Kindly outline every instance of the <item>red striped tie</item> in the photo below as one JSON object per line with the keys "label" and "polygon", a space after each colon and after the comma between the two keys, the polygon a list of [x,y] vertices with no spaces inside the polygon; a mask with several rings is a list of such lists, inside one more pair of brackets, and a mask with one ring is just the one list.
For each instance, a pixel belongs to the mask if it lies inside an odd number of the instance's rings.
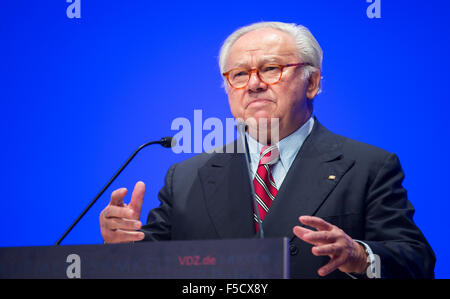
{"label": "red striped tie", "polygon": [[[276,145],[272,146],[266,145],[268,146],[263,147],[261,151],[259,165],[253,181],[255,192],[255,198],[261,221],[263,220],[267,213],[271,205],[277,194],[277,188],[271,173],[271,166],[278,161],[279,155],[278,149]],[[254,215],[256,231],[258,231],[258,220],[255,209]]]}

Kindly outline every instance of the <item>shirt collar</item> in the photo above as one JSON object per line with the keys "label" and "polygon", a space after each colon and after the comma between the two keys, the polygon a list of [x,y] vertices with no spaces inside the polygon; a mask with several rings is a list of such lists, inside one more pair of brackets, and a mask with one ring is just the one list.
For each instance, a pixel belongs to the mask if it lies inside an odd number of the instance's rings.
{"label": "shirt collar", "polygon": [[[280,153],[280,159],[281,163],[286,170],[288,170],[292,164],[296,156],[304,142],[308,136],[311,132],[315,122],[313,117],[311,116],[301,127],[288,136],[279,141],[277,145]],[[251,161],[252,164],[256,163],[258,166],[260,155],[260,151],[264,146],[247,133],[246,134]]]}

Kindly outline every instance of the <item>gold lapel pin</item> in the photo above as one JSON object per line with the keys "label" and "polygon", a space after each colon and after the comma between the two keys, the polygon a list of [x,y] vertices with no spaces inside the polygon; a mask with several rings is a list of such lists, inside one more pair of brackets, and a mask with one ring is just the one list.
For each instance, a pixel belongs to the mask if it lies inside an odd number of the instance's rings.
{"label": "gold lapel pin", "polygon": [[335,180],[336,178],[336,176],[334,175],[329,175],[328,179],[331,180]]}

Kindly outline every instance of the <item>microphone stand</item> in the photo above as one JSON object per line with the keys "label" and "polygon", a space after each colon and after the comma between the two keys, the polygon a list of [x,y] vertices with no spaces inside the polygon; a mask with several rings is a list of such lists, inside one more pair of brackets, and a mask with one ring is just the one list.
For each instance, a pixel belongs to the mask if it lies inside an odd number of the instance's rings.
{"label": "microphone stand", "polygon": [[256,216],[258,223],[258,236],[261,240],[262,239],[264,238],[264,232],[262,223],[258,207],[255,196],[255,192],[253,182],[253,177],[251,169],[250,162],[249,152],[247,140],[245,136],[246,134],[246,124],[240,121],[237,125],[237,129],[240,135],[240,138],[242,146],[244,150],[245,159],[251,192],[252,199],[254,207],[254,209],[256,212]]}
{"label": "microphone stand", "polygon": [[102,189],[84,210],[59,239],[54,245],[59,245],[75,226],[90,209],[96,202],[106,190],[114,181],[131,161],[137,154],[140,151],[144,148],[150,145],[156,144],[160,144],[164,147],[168,148],[172,147],[172,140],[176,140],[171,137],[165,137],[158,141],[152,141],[144,144],[139,147],[127,160]]}

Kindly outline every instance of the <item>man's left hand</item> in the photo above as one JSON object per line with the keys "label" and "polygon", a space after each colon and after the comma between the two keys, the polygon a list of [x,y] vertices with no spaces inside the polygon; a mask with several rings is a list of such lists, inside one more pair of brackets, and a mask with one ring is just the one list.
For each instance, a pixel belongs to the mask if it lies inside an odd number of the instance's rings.
{"label": "man's left hand", "polygon": [[296,236],[304,241],[313,245],[312,252],[315,256],[322,256],[327,255],[331,258],[329,263],[319,269],[317,273],[321,276],[325,276],[337,269],[343,272],[363,273],[367,267],[367,255],[363,246],[355,241],[342,230],[318,217],[310,216],[302,216],[298,218],[302,224],[318,229],[316,231],[297,226],[293,227],[293,231]]}

